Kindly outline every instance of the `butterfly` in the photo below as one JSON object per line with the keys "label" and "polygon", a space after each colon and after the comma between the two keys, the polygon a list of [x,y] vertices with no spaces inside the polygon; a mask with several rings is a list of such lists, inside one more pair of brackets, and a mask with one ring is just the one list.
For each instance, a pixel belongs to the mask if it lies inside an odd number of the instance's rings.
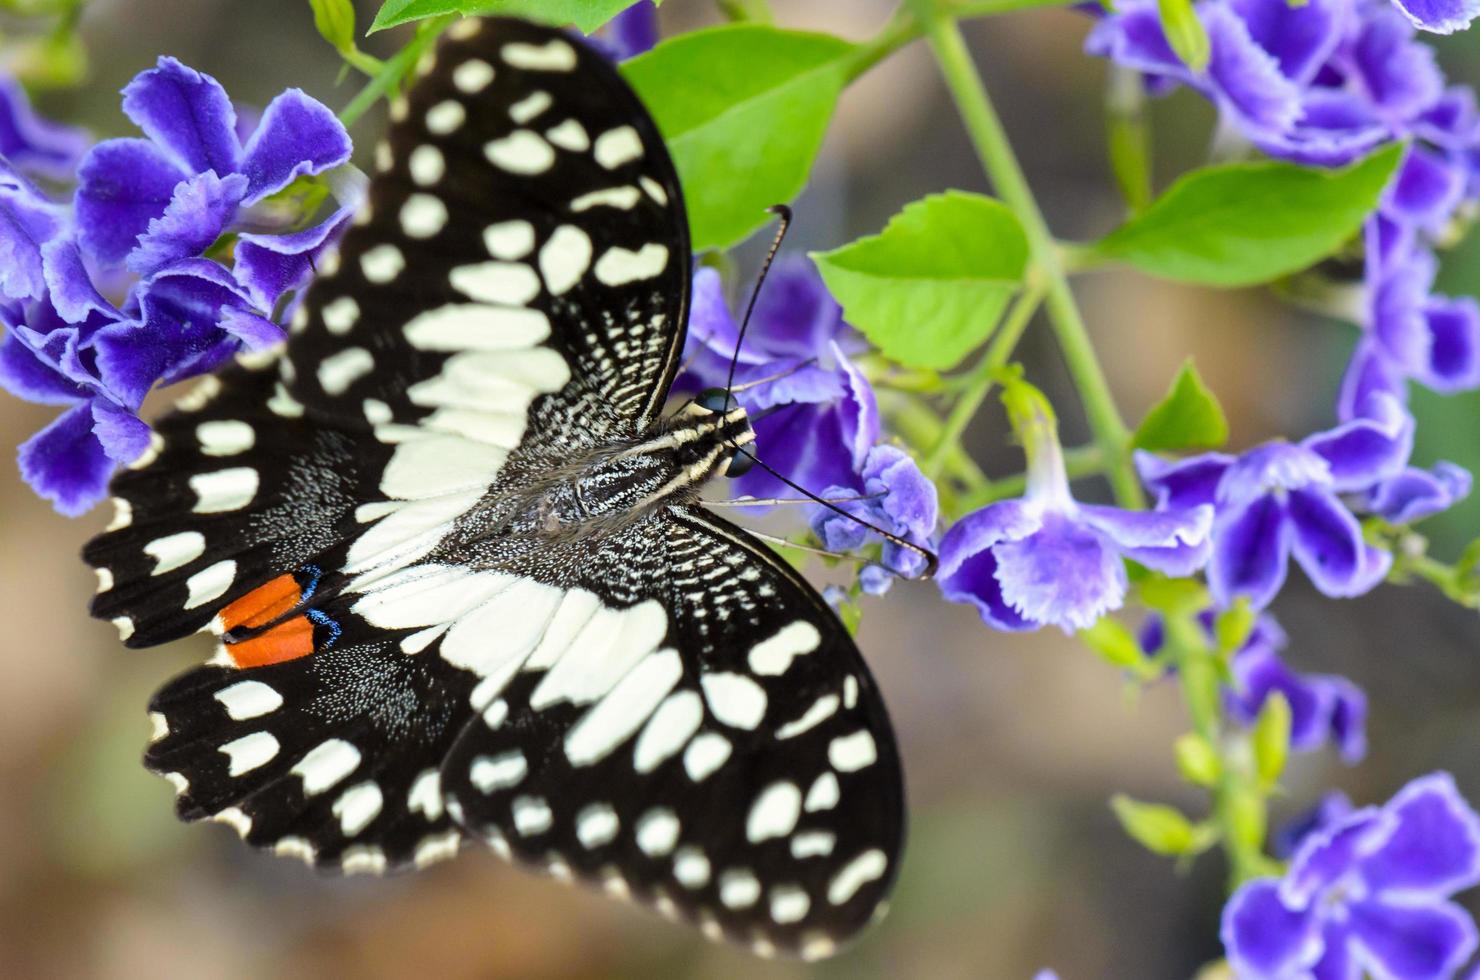
{"label": "butterfly", "polygon": [[704,481],[744,464],[753,435],[744,411],[722,392],[663,415],[684,343],[692,261],[680,183],[653,120],[605,59],[564,33],[515,20],[466,18],[445,34],[423,79],[394,104],[366,204],[295,312],[286,345],[207,378],[160,421],[151,451],[114,480],[116,519],[84,549],[101,582],[91,612],[118,625],[128,647],[151,646],[206,629],[220,636],[216,657],[170,682],[153,697],[146,765],[175,784],[179,816],[228,823],[251,845],[347,874],[421,867],[454,855],[469,839],[560,879],[578,879],[764,953],[826,956],[880,913],[901,859],[904,819],[901,767],[883,701],[854,643],[817,592],[758,540],[697,503]]}

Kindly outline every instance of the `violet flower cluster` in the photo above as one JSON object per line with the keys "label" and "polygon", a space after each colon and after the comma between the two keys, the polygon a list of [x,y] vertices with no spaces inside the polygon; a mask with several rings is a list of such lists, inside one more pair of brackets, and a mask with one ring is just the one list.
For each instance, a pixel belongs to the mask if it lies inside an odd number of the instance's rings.
{"label": "violet flower cluster", "polygon": [[[341,231],[357,201],[354,181],[342,181],[340,209],[325,220],[305,227],[299,208],[278,206],[274,198],[304,176],[321,175],[347,164],[352,149],[347,133],[329,109],[294,88],[279,95],[258,116],[234,106],[219,82],[167,57],[124,88],[123,110],[145,137],[112,139],[89,146],[83,133],[38,119],[14,84],[0,85],[0,256],[0,324],[0,387],[28,401],[66,407],[65,412],[20,447],[19,462],[25,480],[65,515],[81,514],[102,498],[113,469],[140,456],[151,436],[137,412],[151,388],[212,371],[239,351],[269,347],[285,337],[278,322],[311,276],[314,257]],[[30,178],[65,179],[76,173],[70,200],[58,199]]]}
{"label": "violet flower cluster", "polygon": [[1402,980],[1438,980],[1454,976],[1480,945],[1473,916],[1451,898],[1480,882],[1480,818],[1462,797],[1448,773],[1436,773],[1412,781],[1384,806],[1358,809],[1328,802],[1294,845],[1294,855],[1283,878],[1259,878],[1240,887],[1223,912],[1222,935],[1234,973],[1245,980],[1281,980],[1285,978],[1353,978],[1364,975]]}

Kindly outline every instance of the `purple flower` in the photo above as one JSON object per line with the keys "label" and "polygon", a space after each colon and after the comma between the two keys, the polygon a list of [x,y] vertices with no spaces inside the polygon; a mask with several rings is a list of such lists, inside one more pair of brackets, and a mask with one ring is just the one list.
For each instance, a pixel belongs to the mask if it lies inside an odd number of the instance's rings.
{"label": "purple flower", "polygon": [[1346,794],[1339,791],[1331,791],[1324,795],[1317,805],[1294,818],[1276,830],[1271,836],[1271,850],[1279,858],[1287,861],[1292,858],[1306,839],[1315,833],[1323,832],[1347,819],[1355,808]]}
{"label": "purple flower", "polygon": [[639,0],[610,21],[599,38],[609,57],[616,62],[624,61],[650,50],[657,44],[659,37],[658,13],[656,5],[648,0]]}
{"label": "purple flower", "polygon": [[317,174],[347,162],[352,148],[347,133],[331,111],[295,88],[275,97],[244,144],[239,136],[236,110],[217,80],[163,56],[155,68],[139,74],[124,90],[123,110],[149,138],[107,140],[95,146],[81,163],[76,203],[81,242],[88,254],[105,263],[126,262],[131,270],[144,276],[176,260],[198,256],[237,221],[240,213],[283,189],[300,176]]}
{"label": "purple flower", "polygon": [[42,248],[66,230],[69,218],[65,208],[50,201],[32,184],[4,162],[0,160],[0,297],[12,300],[32,300],[40,298],[46,289]]}
{"label": "purple flower", "polygon": [[[878,410],[871,386],[847,355],[863,349],[862,341],[842,320],[841,310],[810,263],[798,258],[778,260],[758,301],[735,372],[736,400],[751,412],[758,454],[769,464],[806,487],[854,486],[870,451],[879,440]],[[713,269],[701,268],[696,273],[686,356],[689,366],[676,387],[682,390],[725,386],[739,328],[724,298],[720,278]],[[785,495],[791,491],[759,467],[734,480],[735,494],[765,498]]]}
{"label": "purple flower", "polygon": [[1391,524],[1406,525],[1444,511],[1469,495],[1472,485],[1472,475],[1461,466],[1441,460],[1428,470],[1410,467],[1396,475],[1373,486],[1363,496],[1362,502],[1365,509],[1380,516]]}
{"label": "purple flower", "polygon": [[1206,562],[1213,509],[1205,503],[1146,512],[1079,503],[1072,497],[1050,409],[1039,393],[1017,382],[1003,393],[1028,458],[1028,486],[1023,498],[993,503],[963,518],[948,530],[941,541],[939,583],[947,600],[975,605],[985,622],[997,629],[1020,631],[1056,624],[1067,632],[1087,628],[1107,612],[1122,606],[1127,585],[1126,558],[1171,575],[1189,576]]}
{"label": "purple flower", "polygon": [[[1230,718],[1248,727],[1256,721],[1272,693],[1282,693],[1291,711],[1291,749],[1303,752],[1317,750],[1329,742],[1336,746],[1343,760],[1352,765],[1366,755],[1366,696],[1352,681],[1336,675],[1302,674],[1290,670],[1280,655],[1288,643],[1287,635],[1271,615],[1261,614],[1245,643],[1233,654],[1231,664],[1232,684],[1223,690]],[[1143,626],[1140,637],[1141,648],[1149,655],[1157,654],[1164,642],[1164,625],[1160,616],[1151,616]],[[1198,620],[1209,639],[1213,636],[1215,614],[1209,609]]]}
{"label": "purple flower", "polygon": [[1291,554],[1321,592],[1334,598],[1365,594],[1385,577],[1392,556],[1365,543],[1358,521],[1338,495],[1361,492],[1403,470],[1412,448],[1412,419],[1391,396],[1377,396],[1372,403],[1373,416],[1355,419],[1295,444],[1278,441],[1263,444],[1237,457],[1214,452],[1171,463],[1142,452],[1135,458],[1143,480],[1158,496],[1159,507],[1181,509],[1202,504],[1216,504],[1217,516],[1212,528],[1212,555],[1206,575],[1217,604],[1224,607],[1244,596],[1258,609],[1268,605],[1282,587]]}
{"label": "purple flower", "polygon": [[91,139],[85,130],[47,120],[35,113],[21,86],[12,78],[0,76],[0,157],[21,172],[40,177],[57,180],[71,179],[81,158],[91,144]]}
{"label": "purple flower", "polygon": [[[937,488],[919,469],[913,458],[897,447],[885,444],[873,447],[867,455],[856,486],[832,486],[821,494],[828,498],[845,498],[860,494],[868,498],[839,505],[844,510],[920,547],[928,547],[939,519]],[[926,561],[919,553],[888,541],[882,546],[881,565],[866,565],[858,575],[864,591],[874,595],[884,594],[898,576],[916,576],[925,570]],[[825,548],[841,552],[859,549],[879,537],[857,522],[829,509],[817,507],[811,525]]]}
{"label": "purple flower", "polygon": [[1236,975],[1251,980],[1282,980],[1295,977],[1350,978],[1362,973],[1397,980],[1438,980],[1452,976],[1477,947],[1477,930],[1471,915],[1448,898],[1480,881],[1480,819],[1460,795],[1451,776],[1439,772],[1412,781],[1382,808],[1365,807],[1305,836],[1283,878],[1260,878],[1239,887],[1223,911],[1222,939]]}

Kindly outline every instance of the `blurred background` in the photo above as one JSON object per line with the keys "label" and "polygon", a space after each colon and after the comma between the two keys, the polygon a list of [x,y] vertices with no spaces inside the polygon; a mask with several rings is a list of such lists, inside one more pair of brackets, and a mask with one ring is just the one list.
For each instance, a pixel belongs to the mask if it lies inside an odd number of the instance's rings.
{"label": "blurred background", "polygon": [[[66,521],[28,491],[7,459],[0,472],[0,977],[275,977],[624,978],[629,977],[1022,978],[1051,965],[1067,980],[1188,978],[1215,956],[1225,868],[1211,855],[1183,873],[1124,838],[1105,803],[1112,791],[1173,802],[1201,815],[1203,800],[1176,780],[1169,744],[1186,724],[1175,690],[1165,686],[1133,698],[1113,671],[1058,633],[1014,637],[989,632],[968,609],[943,603],[933,585],[906,583],[867,605],[859,641],[887,697],[906,764],[912,823],[909,847],[890,916],[846,954],[821,965],[758,961],[631,907],[515,871],[480,849],[419,874],[389,880],[320,878],[300,865],[249,852],[225,826],[176,824],[168,785],[142,771],[146,697],[165,679],[210,654],[203,641],[126,653],[112,628],[84,614],[95,582],[76,554],[106,515]],[[1291,666],[1349,675],[1371,696],[1370,757],[1352,770],[1325,754],[1296,758],[1277,817],[1293,815],[1335,785],[1360,802],[1379,802],[1414,775],[1444,767],[1480,803],[1480,620],[1424,587],[1384,587],[1358,603],[1323,600],[1299,576],[1275,607],[1292,637]],[[1289,309],[1263,291],[1211,292],[1109,271],[1079,281],[1078,292],[1119,400],[1133,421],[1158,399],[1189,352],[1228,410],[1236,446],[1325,427],[1355,328]],[[118,108],[118,89],[163,53],[219,77],[236,100],[259,105],[294,85],[339,108],[355,93],[355,81],[336,86],[338,60],[316,35],[304,0],[94,0],[81,25],[93,65],[86,85],[40,98],[42,111],[107,136],[132,135]],[[987,190],[927,52],[917,45],[882,64],[845,94],[788,248],[828,247],[875,230],[904,203],[948,186]],[[969,24],[968,36],[1052,225],[1062,238],[1088,238],[1106,231],[1121,213],[1105,161],[1102,102],[1105,65],[1080,53],[1088,19],[1067,11],[1040,11]],[[1152,106],[1158,186],[1205,159],[1214,118],[1203,100],[1183,92]],[[1445,458],[1480,468],[1480,396],[1419,399],[1419,463]],[[883,24],[892,5],[881,0],[787,0],[776,5],[782,23],[863,39]],[[1052,338],[1040,328],[1021,347],[1030,375],[1054,395],[1070,445],[1086,434]],[[1000,418],[988,411],[969,435],[990,475],[1021,468]],[[49,420],[53,411],[0,398],[0,446],[13,447]],[[1480,504],[1474,501],[1426,527],[1448,557],[1480,530]],[[1472,33],[1439,45],[1452,80],[1480,84],[1480,47]],[[1449,253],[1444,274],[1449,292],[1480,292],[1480,246]],[[667,0],[662,15],[670,32],[715,20],[709,0]],[[368,150],[383,120],[375,114],[356,127],[357,144]],[[400,38],[372,38],[367,49],[382,54]]]}

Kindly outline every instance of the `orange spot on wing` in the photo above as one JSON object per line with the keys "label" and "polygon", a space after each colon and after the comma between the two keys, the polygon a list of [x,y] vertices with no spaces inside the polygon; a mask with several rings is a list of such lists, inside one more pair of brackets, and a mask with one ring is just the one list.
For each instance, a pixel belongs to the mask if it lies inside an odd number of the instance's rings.
{"label": "orange spot on wing", "polygon": [[300,586],[291,574],[284,574],[268,582],[231,603],[221,611],[220,618],[223,632],[244,626],[250,628],[263,626],[293,609],[301,600]]}
{"label": "orange spot on wing", "polygon": [[283,622],[262,634],[227,647],[228,652],[238,667],[247,668],[279,663],[305,656],[314,651],[313,623],[303,614]]}

